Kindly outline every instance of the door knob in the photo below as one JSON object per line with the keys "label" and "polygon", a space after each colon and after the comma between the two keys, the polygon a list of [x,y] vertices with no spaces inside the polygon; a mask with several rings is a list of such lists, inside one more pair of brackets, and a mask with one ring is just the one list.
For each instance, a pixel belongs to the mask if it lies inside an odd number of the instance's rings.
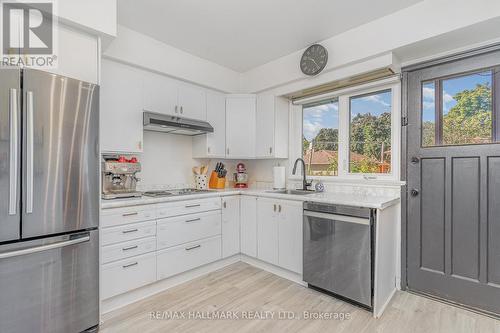
{"label": "door knob", "polygon": [[419,191],[416,189],[412,189],[410,193],[411,195],[411,196],[415,197],[419,195]]}
{"label": "door knob", "polygon": [[415,164],[419,163],[419,158],[415,156],[414,155],[411,159],[411,163]]}

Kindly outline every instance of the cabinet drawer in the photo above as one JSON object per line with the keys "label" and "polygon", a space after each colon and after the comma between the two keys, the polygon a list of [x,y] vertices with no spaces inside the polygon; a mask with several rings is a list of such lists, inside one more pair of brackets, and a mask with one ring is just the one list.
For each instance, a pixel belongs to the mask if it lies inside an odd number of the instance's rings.
{"label": "cabinet drawer", "polygon": [[148,237],[144,238],[120,243],[106,246],[102,247],[102,263],[108,263],[113,261],[125,259],[130,257],[139,255],[154,251],[156,250],[156,237]]}
{"label": "cabinet drawer", "polygon": [[156,210],[154,206],[149,205],[145,206],[140,206],[109,209],[102,210],[101,215],[100,227],[108,227],[115,226],[137,222],[141,222],[145,221],[154,220],[156,217]]}
{"label": "cabinet drawer", "polygon": [[157,248],[162,249],[193,241],[204,238],[215,236],[221,234],[221,211],[217,210],[217,211],[206,212],[197,214],[192,214],[158,220],[157,225]]}
{"label": "cabinet drawer", "polygon": [[214,210],[221,209],[221,199],[218,197],[214,198],[211,198],[195,200],[190,200],[174,202],[167,203],[158,205],[157,214],[157,218],[163,218],[196,213]]}
{"label": "cabinet drawer", "polygon": [[102,279],[101,294],[103,299],[111,297],[154,282],[156,281],[156,253],[149,253],[144,255],[134,257],[108,264],[102,266]]}
{"label": "cabinet drawer", "polygon": [[156,235],[156,221],[148,221],[150,222],[134,223],[130,224],[111,228],[103,228],[101,231],[101,241],[102,245],[106,245],[137,239]]}
{"label": "cabinet drawer", "polygon": [[221,253],[221,237],[219,236],[214,237],[166,249],[158,252],[157,255],[157,276],[158,280],[166,278],[189,270],[218,260],[222,258]]}

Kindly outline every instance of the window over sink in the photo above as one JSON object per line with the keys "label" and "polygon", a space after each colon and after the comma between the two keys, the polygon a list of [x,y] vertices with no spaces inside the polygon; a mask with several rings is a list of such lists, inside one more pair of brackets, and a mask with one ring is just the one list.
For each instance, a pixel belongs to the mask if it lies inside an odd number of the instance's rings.
{"label": "window over sink", "polygon": [[347,178],[399,180],[400,102],[400,84],[398,78],[390,78],[377,83],[368,83],[364,85],[345,89],[337,94],[325,94],[325,98],[317,97],[294,101],[295,106],[293,118],[298,123],[294,127],[297,135],[300,130],[300,156],[305,160],[307,175],[319,179],[324,178],[334,179],[331,177]]}

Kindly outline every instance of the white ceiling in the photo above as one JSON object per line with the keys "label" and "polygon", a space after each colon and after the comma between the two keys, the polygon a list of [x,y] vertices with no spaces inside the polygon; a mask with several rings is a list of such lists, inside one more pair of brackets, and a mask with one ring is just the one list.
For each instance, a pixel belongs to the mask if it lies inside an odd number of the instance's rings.
{"label": "white ceiling", "polygon": [[252,0],[118,0],[118,20],[120,24],[154,38],[172,46],[239,72],[243,72],[303,48],[313,43],[326,39],[355,27],[415,4],[422,0]]}

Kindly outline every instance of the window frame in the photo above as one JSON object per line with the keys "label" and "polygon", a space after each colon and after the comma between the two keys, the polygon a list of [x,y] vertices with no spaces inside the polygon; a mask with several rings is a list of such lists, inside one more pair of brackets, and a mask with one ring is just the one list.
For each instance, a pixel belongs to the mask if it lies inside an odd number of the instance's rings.
{"label": "window frame", "polygon": [[[337,98],[339,105],[339,132],[338,155],[338,176],[308,176],[308,178],[325,182],[366,181],[400,182],[400,174],[401,120],[401,83],[399,77],[382,80],[385,82],[372,82],[362,85],[349,88],[323,95],[315,100],[316,101],[328,101]],[[378,173],[349,173],[350,136],[350,98],[357,97],[390,90],[392,103],[391,114],[391,172],[386,174]],[[289,179],[294,180],[298,180],[303,177],[299,175],[292,175],[291,171],[296,158],[302,158],[303,116],[303,105],[309,105],[315,101],[304,101],[303,103],[298,102],[292,106],[291,111],[292,112],[291,121],[290,142]]]}

